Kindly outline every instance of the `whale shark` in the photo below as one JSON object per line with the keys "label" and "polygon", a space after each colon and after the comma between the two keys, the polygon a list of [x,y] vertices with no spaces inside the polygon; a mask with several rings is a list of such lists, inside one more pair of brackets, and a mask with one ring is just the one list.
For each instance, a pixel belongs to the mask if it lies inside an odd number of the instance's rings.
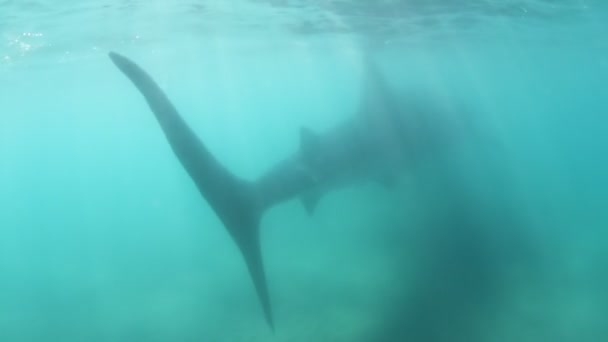
{"label": "whale shark", "polygon": [[217,215],[242,254],[260,302],[265,319],[270,328],[274,330],[272,309],[260,245],[260,220],[266,211],[277,204],[294,198],[301,200],[308,213],[312,214],[319,201],[328,191],[363,180],[370,180],[389,187],[399,176],[403,169],[420,162],[440,146],[445,145],[449,130],[444,120],[434,119],[436,112],[427,103],[418,101],[417,96],[404,97],[394,94],[379,67],[368,58],[364,59],[363,93],[357,111],[351,118],[324,132],[316,132],[307,128],[300,128],[300,145],[297,151],[271,167],[257,179],[252,180],[244,179],[228,170],[218,160],[180,114],[164,92],[147,72],[133,61],[115,52],[110,52],[109,57],[116,66],[133,84],[143,96],[157,120],[173,152],[204,198]]}

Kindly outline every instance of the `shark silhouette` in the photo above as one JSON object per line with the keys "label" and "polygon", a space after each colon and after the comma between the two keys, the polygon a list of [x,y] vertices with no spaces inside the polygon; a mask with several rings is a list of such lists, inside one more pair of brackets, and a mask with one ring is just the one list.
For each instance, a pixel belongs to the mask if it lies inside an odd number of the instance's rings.
{"label": "shark silhouette", "polygon": [[317,203],[324,193],[338,186],[362,179],[372,179],[384,184],[391,184],[404,167],[415,163],[427,155],[429,151],[443,143],[445,132],[437,129],[439,121],[432,121],[429,108],[412,99],[405,101],[398,97],[393,96],[378,67],[367,59],[365,64],[364,93],[358,113],[351,119],[321,134],[302,127],[300,131],[300,149],[290,156],[271,168],[257,180],[251,181],[239,178],[224,167],[214,156],[181,116],[162,90],[144,70],[131,60],[114,52],[110,52],[109,57],[143,95],[161,127],[173,151],[203,196],[218,216],[241,252],[256,290],[267,324],[274,330],[273,316],[260,246],[259,225],[263,213],[275,204],[294,198],[300,198],[307,211],[312,214]]}

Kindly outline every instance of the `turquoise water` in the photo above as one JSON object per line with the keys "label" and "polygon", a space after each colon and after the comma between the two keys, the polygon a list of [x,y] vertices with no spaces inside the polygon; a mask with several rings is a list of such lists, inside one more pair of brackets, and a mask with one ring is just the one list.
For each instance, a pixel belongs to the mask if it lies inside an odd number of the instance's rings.
{"label": "turquoise water", "polygon": [[[608,338],[605,318],[608,313],[608,209],[608,134],[608,39],[608,7],[601,1],[430,1],[61,1],[0,1],[0,341],[601,341]],[[482,130],[463,151],[450,149],[425,164],[408,169],[389,187],[366,181],[324,195],[313,216],[307,214],[298,200],[288,201],[268,211],[262,221],[262,245],[276,325],[274,335],[267,327],[243,262],[229,235],[175,158],[143,99],[106,56],[115,50],[137,61],[157,80],[196,132],[225,166],[243,178],[253,179],[299,148],[300,126],[321,132],[353,116],[361,100],[365,71],[361,56],[373,56],[396,91],[406,98],[418,87],[446,108],[457,102],[473,109],[475,126]]]}

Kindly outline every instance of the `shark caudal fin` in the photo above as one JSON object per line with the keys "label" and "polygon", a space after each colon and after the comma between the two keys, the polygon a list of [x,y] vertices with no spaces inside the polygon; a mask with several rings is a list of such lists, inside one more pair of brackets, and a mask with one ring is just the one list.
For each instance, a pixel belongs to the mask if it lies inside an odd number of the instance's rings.
{"label": "shark caudal fin", "polygon": [[263,309],[266,320],[270,327],[274,329],[270,302],[261,252],[259,234],[259,225],[260,217],[264,209],[261,205],[252,184],[236,177],[222,166],[209,151],[180,115],[164,93],[151,77],[141,68],[129,59],[111,51],[109,56],[113,62],[138,89],[143,95],[161,127],[173,151],[204,197],[219,217],[242,253]]}

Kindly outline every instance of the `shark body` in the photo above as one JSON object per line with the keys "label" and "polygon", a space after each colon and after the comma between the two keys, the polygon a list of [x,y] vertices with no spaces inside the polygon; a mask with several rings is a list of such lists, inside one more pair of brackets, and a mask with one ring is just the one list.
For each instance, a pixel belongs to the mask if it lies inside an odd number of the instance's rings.
{"label": "shark body", "polygon": [[264,211],[277,204],[295,198],[300,198],[308,212],[312,213],[318,200],[324,193],[342,185],[363,179],[370,179],[385,183],[390,182],[404,167],[416,162],[424,153],[437,144],[437,134],[428,131],[429,124],[421,115],[426,109],[413,104],[403,107],[392,97],[378,69],[368,62],[366,74],[366,90],[358,113],[348,120],[326,132],[319,134],[305,128],[300,129],[300,149],[272,167],[257,180],[251,181],[239,178],[221,165],[180,115],[163,91],[144,70],[131,60],[111,51],[109,56],[114,63],[132,82],[144,97],[162,129],[173,151],[203,196],[221,220],[242,254],[256,290],[267,324],[274,330],[273,316],[260,246],[259,224]]}

